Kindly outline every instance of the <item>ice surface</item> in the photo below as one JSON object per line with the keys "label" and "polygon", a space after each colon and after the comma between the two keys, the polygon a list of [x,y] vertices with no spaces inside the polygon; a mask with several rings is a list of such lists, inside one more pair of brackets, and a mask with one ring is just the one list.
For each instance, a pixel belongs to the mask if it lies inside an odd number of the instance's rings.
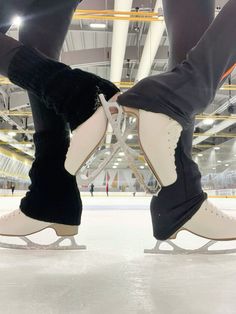
{"label": "ice surface", "polygon": [[[85,197],[83,219],[78,238],[79,242],[88,246],[87,251],[29,251],[1,249],[0,268],[1,285],[0,290],[0,313],[9,314],[101,314],[205,314],[223,314],[236,313],[236,255],[214,256],[200,256],[144,255],[143,248],[152,248],[155,244],[155,240],[152,236],[152,232],[149,209],[149,198],[119,198]],[[0,198],[0,214],[18,208],[19,198]],[[45,231],[33,238],[43,242],[48,236],[53,237],[53,232]],[[182,240],[193,244],[196,239],[188,235],[182,235]],[[223,205],[233,212],[236,207],[226,200]]]}

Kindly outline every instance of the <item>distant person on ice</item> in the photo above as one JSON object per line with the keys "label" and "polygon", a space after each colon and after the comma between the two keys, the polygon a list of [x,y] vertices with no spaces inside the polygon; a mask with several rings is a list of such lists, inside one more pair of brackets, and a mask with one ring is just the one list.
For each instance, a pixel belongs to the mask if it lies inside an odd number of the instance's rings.
{"label": "distant person on ice", "polygon": [[15,189],[15,185],[13,183],[11,186],[12,196],[14,193]]}
{"label": "distant person on ice", "polygon": [[94,184],[92,183],[90,187],[90,191],[92,198],[93,196],[94,188]]}
{"label": "distant person on ice", "polygon": [[107,182],[106,187],[106,193],[108,197],[109,195],[109,186]]}

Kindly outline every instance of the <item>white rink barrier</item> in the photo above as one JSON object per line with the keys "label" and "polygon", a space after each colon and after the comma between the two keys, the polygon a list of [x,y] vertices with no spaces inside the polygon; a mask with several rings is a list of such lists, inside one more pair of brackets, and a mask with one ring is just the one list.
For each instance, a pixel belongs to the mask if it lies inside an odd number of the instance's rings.
{"label": "white rink barrier", "polygon": [[[133,192],[112,192],[114,191],[107,193],[112,197],[133,197]],[[136,192],[135,195],[135,197],[150,197],[153,196],[144,192]],[[94,196],[99,197],[103,197],[107,196],[105,190],[104,192],[98,191],[100,192],[96,192],[96,189],[93,193]],[[91,195],[91,193],[89,192],[81,192],[81,196],[86,197],[90,197]]]}
{"label": "white rink barrier", "polygon": [[217,190],[206,190],[207,194],[210,196],[236,196],[236,189],[221,189]]}
{"label": "white rink barrier", "polygon": [[[2,197],[6,196],[7,197],[12,196],[12,192],[11,189],[0,189],[0,196]],[[13,196],[24,196],[26,194],[27,190],[15,190]]]}

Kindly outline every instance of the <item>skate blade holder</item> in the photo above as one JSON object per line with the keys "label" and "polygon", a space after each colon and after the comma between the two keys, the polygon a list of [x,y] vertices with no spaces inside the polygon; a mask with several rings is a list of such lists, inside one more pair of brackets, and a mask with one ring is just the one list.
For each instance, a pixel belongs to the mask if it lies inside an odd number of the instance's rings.
{"label": "skate blade holder", "polygon": [[[58,235],[56,240],[49,243],[45,243],[43,240],[44,243],[39,243],[34,240],[35,239],[40,240],[39,232],[33,235],[29,236],[0,236],[0,244],[0,248],[11,249],[34,250],[85,250],[88,248],[84,245],[79,245],[76,240],[74,236],[64,236],[58,237]],[[1,239],[2,238],[4,238],[4,243]]]}
{"label": "skate blade holder", "polygon": [[199,255],[209,255],[232,254],[236,254],[236,241],[234,240],[230,241],[226,241],[210,240],[195,235],[188,231],[180,231],[178,239],[170,239],[163,241],[158,240],[155,245],[153,249],[145,249],[144,252],[145,254],[170,255],[194,255],[192,254]]}
{"label": "skate blade holder", "polygon": [[[137,119],[127,114],[117,102],[107,102],[104,95],[100,94],[99,98],[112,130],[112,135],[114,135],[116,139],[116,143],[109,144],[110,148],[102,148],[106,145],[104,142],[100,145],[81,169],[76,174],[76,178],[78,185],[89,185],[105,168],[118,153],[122,152],[126,160],[129,167],[132,171],[141,187],[142,187],[147,194],[158,195],[161,189],[161,185],[156,178],[150,167],[148,167],[150,174],[148,182],[146,182],[142,173],[137,165],[137,160],[145,159],[138,151],[130,147],[126,142],[130,134],[132,134],[137,126]],[[118,114],[112,114],[110,108],[116,108]],[[92,164],[95,159],[99,166],[93,167]],[[147,184],[151,181],[151,185]]]}

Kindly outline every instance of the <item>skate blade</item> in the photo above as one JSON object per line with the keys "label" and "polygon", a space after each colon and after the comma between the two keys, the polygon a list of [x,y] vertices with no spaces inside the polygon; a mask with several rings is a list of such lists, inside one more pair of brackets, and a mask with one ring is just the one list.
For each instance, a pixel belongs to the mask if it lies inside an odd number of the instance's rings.
{"label": "skate blade", "polygon": [[158,254],[163,255],[161,254],[180,255],[198,255],[196,254],[205,255],[234,254],[236,254],[236,243],[235,239],[227,241],[214,240],[210,240],[196,235],[186,230],[182,230],[177,240],[177,236],[178,232],[169,239],[164,241],[158,240],[155,245],[153,249],[145,249],[143,253],[150,254]]}
{"label": "skate blade", "polygon": [[[219,241],[212,240],[207,243],[203,246],[197,249],[186,249],[181,247],[177,245],[171,240],[167,240],[165,241],[157,241],[157,243],[153,249],[145,249],[144,252],[146,254],[168,255],[199,255],[197,254],[204,255],[210,255],[231,254],[236,254],[236,248],[232,249],[222,249],[216,250],[214,249],[210,250],[211,247],[219,242]],[[162,249],[160,248],[163,243],[166,243],[171,247],[166,249]]]}
{"label": "skate blade", "polygon": [[[67,236],[58,238],[56,241],[50,244],[40,244],[33,241],[28,238],[28,237],[24,236],[20,237],[16,237],[21,240],[22,244],[9,243],[0,241],[0,248],[8,249],[35,250],[85,250],[88,248],[84,245],[78,245],[76,241],[74,236]],[[67,243],[62,244],[64,243],[62,242],[69,242],[69,244]]]}

